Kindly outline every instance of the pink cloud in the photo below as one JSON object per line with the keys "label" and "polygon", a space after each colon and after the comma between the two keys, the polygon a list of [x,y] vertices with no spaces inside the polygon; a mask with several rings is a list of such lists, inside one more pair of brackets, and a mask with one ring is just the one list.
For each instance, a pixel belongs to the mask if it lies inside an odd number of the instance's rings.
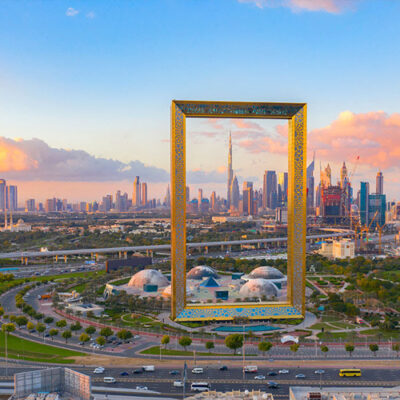
{"label": "pink cloud", "polygon": [[244,3],[251,3],[255,4],[258,8],[271,7],[286,7],[291,9],[294,11],[299,11],[303,10],[310,11],[322,11],[336,14],[344,11],[355,6],[360,0],[239,0],[239,2]]}
{"label": "pink cloud", "polygon": [[260,131],[263,131],[263,128],[258,124],[254,122],[249,121],[244,119],[232,119],[232,123],[239,129],[248,129]]}
{"label": "pink cloud", "polygon": [[[395,113],[390,115],[381,111],[356,114],[348,110],[339,114],[337,119],[325,127],[308,131],[308,146],[317,152],[318,156],[326,161],[339,162],[346,160],[353,160],[360,155],[360,164],[376,168],[398,167],[400,156],[400,113]],[[276,129],[280,136],[276,138],[266,137],[250,137],[239,142],[239,146],[253,153],[270,152],[280,154],[287,154],[287,142],[284,136],[287,131],[284,126],[278,125]]]}

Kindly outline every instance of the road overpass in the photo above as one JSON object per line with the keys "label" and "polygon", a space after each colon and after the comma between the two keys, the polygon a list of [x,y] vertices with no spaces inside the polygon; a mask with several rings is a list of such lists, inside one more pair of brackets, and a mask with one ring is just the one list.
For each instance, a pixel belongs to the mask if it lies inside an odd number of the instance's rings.
{"label": "road overpass", "polygon": [[[153,252],[170,250],[171,244],[163,244],[161,245],[153,245],[131,246],[104,248],[78,249],[68,250],[42,251],[23,251],[4,253],[0,253],[0,259],[15,259],[58,257],[64,257],[80,255],[94,255],[119,253],[125,254],[129,252]],[[278,245],[287,242],[287,237],[279,237],[277,238],[253,239],[209,242],[187,243],[187,249],[200,249],[204,248],[207,253],[210,247],[218,247],[229,250],[233,246],[238,246],[255,245],[259,248],[265,247],[269,244],[274,244]],[[326,239],[349,237],[355,236],[353,231],[348,230],[343,232],[317,235],[310,235],[306,237],[307,241],[316,241]]]}

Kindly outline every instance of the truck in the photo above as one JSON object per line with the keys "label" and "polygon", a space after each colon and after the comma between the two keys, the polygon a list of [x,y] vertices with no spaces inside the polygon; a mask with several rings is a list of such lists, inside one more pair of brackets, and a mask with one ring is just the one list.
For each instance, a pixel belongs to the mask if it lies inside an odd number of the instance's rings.
{"label": "truck", "polygon": [[243,370],[244,370],[245,373],[257,373],[258,371],[258,367],[256,366],[245,366]]}
{"label": "truck", "polygon": [[155,370],[155,366],[153,365],[147,365],[149,366],[144,366],[142,367],[143,371],[148,372],[154,372]]}

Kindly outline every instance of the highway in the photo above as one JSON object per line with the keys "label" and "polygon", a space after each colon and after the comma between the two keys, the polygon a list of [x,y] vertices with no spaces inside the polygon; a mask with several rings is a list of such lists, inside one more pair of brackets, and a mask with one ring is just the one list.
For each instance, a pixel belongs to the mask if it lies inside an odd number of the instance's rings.
{"label": "highway", "polygon": [[[127,252],[153,251],[170,250],[171,244],[164,244],[162,245],[128,246],[121,247],[103,248],[80,249],[68,250],[44,251],[21,251],[5,253],[0,253],[0,259],[9,258],[17,258],[26,257],[30,258],[39,257],[47,257],[92,254]],[[225,241],[187,243],[187,248],[196,248],[228,246],[253,244],[274,243],[287,242],[287,237],[280,237],[278,238],[256,239]],[[305,238],[308,240],[317,240],[330,238],[354,236],[354,232],[352,231],[317,235],[310,235]]]}
{"label": "highway", "polygon": [[[243,376],[242,367],[228,367],[228,371],[219,371],[220,365],[211,365],[204,367],[204,374],[192,374],[193,365],[188,366],[186,393],[190,393],[190,383],[195,382],[209,382],[211,390],[223,391],[238,390],[261,390],[273,393],[275,397],[284,399],[288,398],[289,388],[291,386],[366,386],[375,386],[392,387],[400,385],[400,373],[398,369],[388,368],[362,368],[362,377],[354,378],[339,378],[339,368],[333,368],[321,366],[312,368],[308,367],[287,367],[289,374],[278,373],[284,366],[273,363],[268,363],[264,365],[257,364],[259,368],[257,374],[247,374]],[[182,398],[183,388],[173,387],[173,382],[182,379],[183,364],[181,367],[161,368],[156,367],[156,372],[143,372],[139,374],[133,374],[133,368],[106,368],[103,374],[94,374],[94,367],[87,367],[73,366],[73,368],[92,377],[92,385],[96,387],[105,386],[103,380],[105,376],[114,376],[117,382],[109,387],[116,388],[127,388],[134,389],[138,386],[146,386],[148,390],[158,392],[158,396],[174,398]],[[0,367],[1,381],[9,381],[14,373],[39,368],[32,366],[9,366],[7,376],[4,366]],[[270,380],[278,383],[278,388],[272,389],[267,387]],[[320,367],[326,372],[320,375],[314,372]],[[254,379],[256,375],[264,375],[266,379],[262,380]],[[306,378],[296,379],[296,374],[304,374]],[[175,375],[169,374],[173,369],[179,373]],[[121,376],[121,373],[128,373],[128,376]],[[267,374],[277,374],[272,376]],[[138,369],[142,366],[138,365]]]}

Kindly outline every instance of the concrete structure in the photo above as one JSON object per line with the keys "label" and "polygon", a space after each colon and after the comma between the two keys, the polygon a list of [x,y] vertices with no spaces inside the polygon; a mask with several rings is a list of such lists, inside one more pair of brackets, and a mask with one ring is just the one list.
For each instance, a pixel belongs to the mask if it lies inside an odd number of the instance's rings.
{"label": "concrete structure", "polygon": [[221,392],[212,391],[200,393],[193,395],[188,396],[190,397],[185,397],[186,400],[199,400],[203,399],[216,400],[222,399],[227,400],[256,400],[254,399],[263,400],[274,400],[272,393],[268,393],[258,390],[251,390],[253,391],[246,390],[242,391],[238,390],[239,391]]}
{"label": "concrete structure", "polygon": [[[64,398],[72,399],[87,400],[91,400],[91,380],[90,376],[79,373],[70,368],[50,368],[39,370],[18,373],[14,375],[14,392],[13,399],[24,399],[28,397],[32,400],[36,398],[35,394],[44,393],[51,393],[58,394],[60,400]],[[45,397],[39,397],[44,399]]]}
{"label": "concrete structure", "polygon": [[321,249],[316,252],[328,258],[334,259],[335,258],[342,259],[351,258],[355,258],[355,245],[354,241],[348,240],[338,240],[340,241],[324,242],[321,243]]}
{"label": "concrete structure", "polygon": [[352,400],[400,400],[400,388],[398,387],[393,388],[375,387],[367,386],[369,387],[323,387],[322,390],[316,386],[296,386],[294,387],[290,387],[289,392],[289,400]]}
{"label": "concrete structure", "polygon": [[220,277],[218,275],[217,273],[213,268],[208,266],[203,265],[201,266],[197,266],[191,269],[187,274],[187,279],[201,280],[207,277],[212,277],[216,279]]}
{"label": "concrete structure", "polygon": [[66,309],[71,311],[75,314],[78,312],[80,312],[82,316],[87,316],[87,312],[92,312],[95,316],[99,316],[103,313],[104,309],[103,307],[98,305],[88,303],[82,304],[84,303],[74,303],[69,305]]}
{"label": "concrete structure", "polygon": [[128,287],[134,287],[138,289],[143,289],[145,285],[155,285],[159,288],[169,286],[169,281],[160,271],[152,269],[147,269],[138,272],[132,276],[128,284]]}
{"label": "concrete structure", "polygon": [[278,297],[279,292],[275,284],[266,279],[258,278],[256,279],[251,279],[246,282],[240,289],[239,293],[242,298],[257,298],[259,299],[265,296],[268,299],[270,299]]}

